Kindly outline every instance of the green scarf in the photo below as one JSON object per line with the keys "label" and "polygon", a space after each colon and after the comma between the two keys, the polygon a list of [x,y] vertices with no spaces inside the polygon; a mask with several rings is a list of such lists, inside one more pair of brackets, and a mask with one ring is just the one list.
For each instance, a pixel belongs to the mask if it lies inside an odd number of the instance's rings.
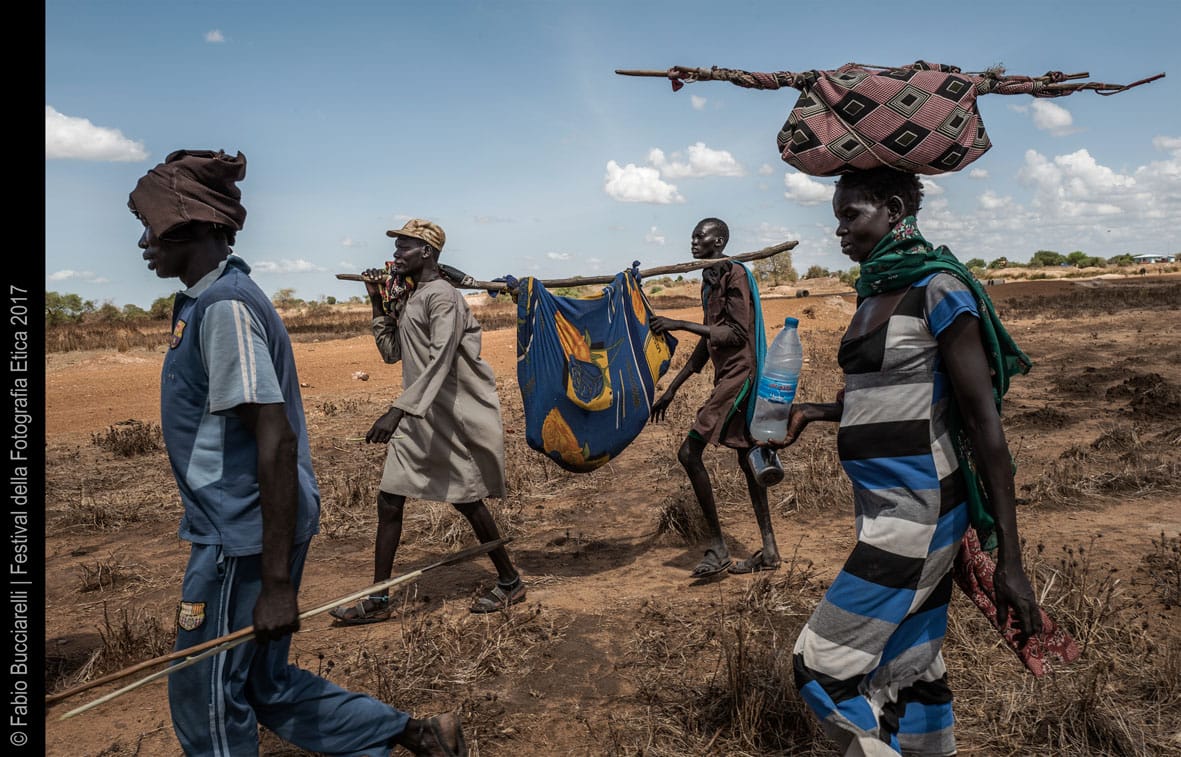
{"label": "green scarf", "polygon": [[[934,247],[919,233],[915,216],[906,216],[875,247],[861,267],[856,289],[859,299],[904,288],[933,273],[944,272],[953,275],[967,286],[973,294],[980,315],[981,333],[991,370],[994,400],[998,414],[1011,377],[1018,374],[1027,374],[1033,363],[1015,343],[1001,322],[991,301],[983,287],[946,246]],[[996,548],[995,522],[978,470],[974,455],[965,433],[959,409],[952,394],[949,398],[948,422],[959,464],[967,488],[970,519],[984,548],[989,551]]]}

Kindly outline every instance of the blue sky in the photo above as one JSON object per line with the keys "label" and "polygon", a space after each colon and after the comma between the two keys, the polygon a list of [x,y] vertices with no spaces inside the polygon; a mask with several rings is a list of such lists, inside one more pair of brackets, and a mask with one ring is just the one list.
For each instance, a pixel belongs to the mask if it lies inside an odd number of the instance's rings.
{"label": "blue sky", "polygon": [[127,194],[140,176],[176,148],[241,150],[249,163],[241,188],[249,216],[236,246],[267,293],[290,287],[303,299],[361,294],[361,285],[334,279],[386,261],[393,246],[384,233],[412,216],[433,219],[448,233],[443,260],[481,278],[612,273],[638,259],[646,267],[687,260],[690,230],[701,217],[720,216],[731,226],[733,254],[796,238],[795,267],[848,268],[832,234],[831,179],[808,178],[781,162],[774,139],[799,92],[751,91],[720,82],[695,83],[674,94],[666,80],[617,77],[614,69],[713,65],[757,71],[832,69],[850,61],[894,66],[922,59],[975,71],[1001,64],[1012,74],[1089,71],[1093,80],[1124,84],[1163,71],[1167,78],[1109,98],[1085,91],[1053,100],[988,94],[979,105],[994,147],[966,170],[929,181],[920,224],[932,242],[948,244],[959,257],[1027,259],[1038,248],[1099,254],[1181,251],[1181,2],[1021,2],[892,4],[879,2],[486,2],[118,1],[48,0],[46,9],[46,289],[141,307],[179,287],[147,271],[135,245],[142,227],[126,209]]}

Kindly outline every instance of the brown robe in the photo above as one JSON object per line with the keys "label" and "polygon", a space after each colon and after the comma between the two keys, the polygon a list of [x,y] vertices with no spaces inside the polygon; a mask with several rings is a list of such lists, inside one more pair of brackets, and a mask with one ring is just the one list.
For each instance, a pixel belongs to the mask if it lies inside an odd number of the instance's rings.
{"label": "brown robe", "polygon": [[742,264],[726,259],[702,271],[702,295],[705,325],[709,328],[709,336],[702,339],[705,349],[699,344],[690,360],[699,362],[695,369],[702,369],[707,355],[714,368],[714,387],[710,396],[700,409],[691,431],[709,443],[739,449],[752,446],[746,422],[747,402],[752,401],[757,380],[757,362],[755,318],[753,298],[747,273]]}

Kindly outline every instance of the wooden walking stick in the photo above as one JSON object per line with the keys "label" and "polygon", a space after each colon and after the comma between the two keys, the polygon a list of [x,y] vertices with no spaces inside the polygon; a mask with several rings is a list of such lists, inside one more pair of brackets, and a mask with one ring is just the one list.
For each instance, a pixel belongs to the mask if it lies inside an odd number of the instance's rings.
{"label": "wooden walking stick", "polygon": [[[67,719],[120,696],[141,686],[196,663],[208,657],[228,650],[254,638],[252,625],[217,638],[136,664],[65,691],[46,696],[46,704],[50,705],[95,687],[117,680],[162,663],[182,660],[168,667],[62,715],[59,720]],[[375,584],[299,614],[300,621],[319,615],[345,603],[361,599],[374,593],[413,580],[434,569],[459,562],[491,551],[510,542],[513,537],[505,537],[466,548],[421,568]]]}
{"label": "wooden walking stick", "polygon": [[[707,267],[717,262],[716,258],[661,266],[639,271],[640,278],[684,272]],[[541,284],[548,288],[569,287],[593,284],[610,284],[616,277],[612,276],[572,277],[563,279],[541,280]],[[798,245],[798,241],[792,240],[755,251],[727,257],[728,259],[746,262],[766,258],[792,249]],[[464,289],[480,289],[490,291],[505,291],[511,288],[504,282],[478,281],[469,276],[454,286]],[[360,274],[343,274],[335,274],[338,280],[365,281],[365,277]]]}

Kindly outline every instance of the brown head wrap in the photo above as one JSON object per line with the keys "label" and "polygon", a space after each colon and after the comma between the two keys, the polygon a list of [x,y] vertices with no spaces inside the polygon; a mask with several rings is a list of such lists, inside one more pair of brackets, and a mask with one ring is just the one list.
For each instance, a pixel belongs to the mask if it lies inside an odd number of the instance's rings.
{"label": "brown head wrap", "polygon": [[130,195],[128,205],[132,212],[151,228],[153,234],[160,237],[177,226],[196,221],[219,224],[241,231],[247,212],[240,202],[241,193],[235,183],[245,178],[246,158],[240,151],[234,158],[222,151],[196,150],[178,150],[168,155],[166,159],[141,178]]}

